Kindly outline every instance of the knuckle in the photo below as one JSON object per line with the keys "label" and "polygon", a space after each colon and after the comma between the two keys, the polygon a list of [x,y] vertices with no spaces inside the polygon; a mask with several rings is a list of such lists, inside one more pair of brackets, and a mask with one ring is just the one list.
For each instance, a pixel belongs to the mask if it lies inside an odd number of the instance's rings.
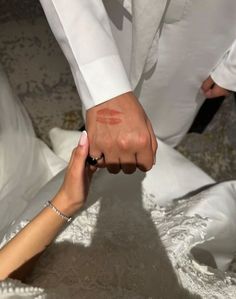
{"label": "knuckle", "polygon": [[138,139],[138,146],[142,147],[143,148],[147,146],[150,142],[150,139],[148,135],[146,134],[141,134]]}
{"label": "knuckle", "polygon": [[120,138],[119,140],[118,138],[117,144],[118,142],[118,147],[123,150],[128,150],[129,146],[130,146],[130,142],[129,142],[128,138]]}
{"label": "knuckle", "polygon": [[150,135],[146,133],[142,133],[144,134],[139,134],[138,136],[134,137],[132,137],[132,140],[129,136],[121,138],[120,137],[117,141],[117,144],[120,149],[126,151],[134,144],[138,147],[144,148],[148,145],[150,144]]}

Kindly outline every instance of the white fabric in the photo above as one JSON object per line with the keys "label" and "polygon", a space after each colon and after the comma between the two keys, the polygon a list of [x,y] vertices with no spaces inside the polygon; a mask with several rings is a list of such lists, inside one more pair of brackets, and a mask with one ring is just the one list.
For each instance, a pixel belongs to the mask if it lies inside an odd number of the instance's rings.
{"label": "white fabric", "polygon": [[[200,90],[201,84],[209,75],[214,66],[221,62],[223,53],[227,50],[234,40],[236,35],[236,2],[232,0],[227,1],[219,0],[214,1],[210,0],[205,1],[183,0],[171,1],[166,13],[164,20],[160,38],[157,36],[153,45],[158,50],[158,60],[155,68],[147,73],[143,74],[138,86],[135,91],[151,121],[155,132],[158,137],[170,145],[175,146],[179,143],[191,126],[193,120],[204,100],[204,96]],[[126,16],[117,7],[115,13],[112,7],[109,7],[108,13],[112,22],[111,26],[113,34],[117,42],[121,56],[125,66],[129,66],[132,59],[131,55],[132,43],[132,21]],[[224,78],[224,72],[220,76]],[[224,81],[227,81],[227,75]],[[230,82],[234,81],[233,77]]]}
{"label": "white fabric", "polygon": [[26,112],[12,92],[12,91],[0,65],[0,68],[0,155],[0,207],[0,237],[2,236],[2,232],[6,226],[10,224],[15,217],[21,213],[27,205],[30,198],[49,180],[58,172],[65,167],[65,162],[54,155],[46,145],[35,137],[31,122]]}
{"label": "white fabric", "polygon": [[236,91],[236,39],[230,48],[229,48],[223,56],[222,59],[216,67],[211,73],[211,76],[216,83],[220,86],[231,91]]}
{"label": "white fabric", "polygon": [[7,281],[1,282],[0,283],[0,298],[3,299],[44,299],[48,298],[47,294],[46,293],[42,288],[34,287],[24,284],[16,280],[8,279]]}
{"label": "white fabric", "polygon": [[186,211],[185,215],[187,216],[200,215],[204,218],[210,219],[206,232],[205,239],[212,240],[205,243],[200,247],[207,249],[212,253],[214,257],[218,267],[223,270],[227,270],[230,263],[231,263],[233,255],[235,251],[231,249],[235,248],[236,240],[236,231],[235,224],[234,220],[236,215],[236,182],[228,182],[214,187],[207,190],[203,192],[202,197],[200,201],[197,205],[192,207]]}
{"label": "white fabric", "polygon": [[70,0],[69,6],[67,0],[40,0],[45,11],[50,25],[54,33],[60,44],[62,49],[70,64],[74,79],[84,105],[88,109],[100,103],[131,90],[130,84],[120,58],[110,29],[109,20],[106,14],[103,4],[101,0]]}

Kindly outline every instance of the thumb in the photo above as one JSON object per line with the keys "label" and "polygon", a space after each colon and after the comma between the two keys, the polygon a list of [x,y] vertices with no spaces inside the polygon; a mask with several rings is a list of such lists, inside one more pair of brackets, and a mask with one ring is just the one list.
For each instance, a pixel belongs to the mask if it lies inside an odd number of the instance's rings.
{"label": "thumb", "polygon": [[84,163],[86,159],[88,154],[89,145],[88,140],[88,136],[86,131],[83,131],[80,137],[80,139],[76,150],[78,153],[80,157],[81,162],[82,160]]}
{"label": "thumb", "polygon": [[88,152],[89,145],[88,140],[87,132],[85,131],[83,131],[80,137],[79,143],[78,143],[77,147],[73,150],[72,154],[68,167],[68,169],[72,168],[77,169],[84,169]]}

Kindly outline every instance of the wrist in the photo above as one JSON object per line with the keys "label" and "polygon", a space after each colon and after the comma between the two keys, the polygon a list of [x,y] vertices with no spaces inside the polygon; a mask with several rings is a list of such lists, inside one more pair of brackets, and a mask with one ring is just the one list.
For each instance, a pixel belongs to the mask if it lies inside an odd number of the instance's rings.
{"label": "wrist", "polygon": [[82,206],[82,204],[72,202],[65,196],[59,192],[53,199],[52,201],[51,201],[53,205],[65,215],[69,217],[73,216]]}
{"label": "wrist", "polygon": [[86,110],[87,114],[88,112],[98,110],[104,107],[109,107],[111,105],[115,105],[120,102],[124,102],[125,103],[130,100],[134,100],[137,101],[137,99],[133,91],[128,91],[128,92],[118,95],[117,96],[112,98],[108,100],[98,104]]}

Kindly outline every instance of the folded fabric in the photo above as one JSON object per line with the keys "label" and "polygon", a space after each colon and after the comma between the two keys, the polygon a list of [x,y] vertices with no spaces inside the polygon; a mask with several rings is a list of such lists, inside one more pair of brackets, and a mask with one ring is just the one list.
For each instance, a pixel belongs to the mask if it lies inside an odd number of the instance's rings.
{"label": "folded fabric", "polygon": [[41,187],[66,166],[66,163],[52,152],[45,143],[36,138],[31,121],[26,111],[21,103],[14,94],[4,73],[0,65],[0,154],[0,221],[0,238],[2,237],[6,228],[24,209],[28,205],[28,201],[39,191]]}

